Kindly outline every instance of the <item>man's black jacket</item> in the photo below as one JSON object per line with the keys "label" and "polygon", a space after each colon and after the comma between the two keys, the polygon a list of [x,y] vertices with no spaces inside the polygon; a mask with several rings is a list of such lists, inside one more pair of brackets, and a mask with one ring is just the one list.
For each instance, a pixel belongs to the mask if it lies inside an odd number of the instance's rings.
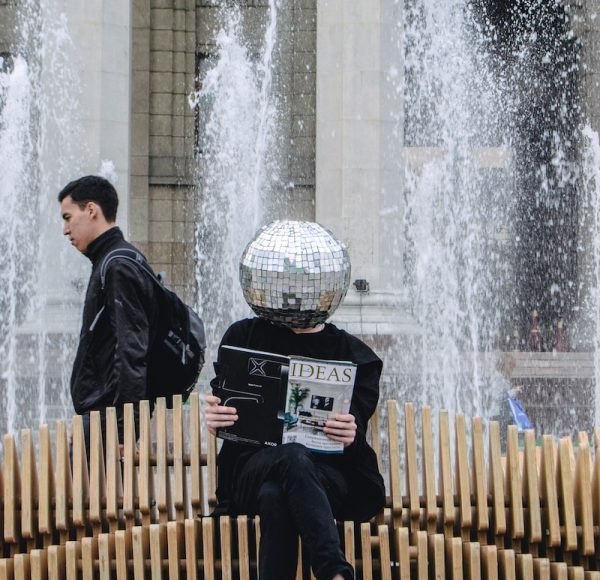
{"label": "man's black jacket", "polygon": [[113,227],[94,240],[88,247],[85,255],[92,261],[92,269],[86,294],[80,340],[71,378],[71,394],[75,410],[79,415],[95,410],[103,411],[107,406],[117,406],[120,435],[123,431],[122,405],[131,402],[135,403],[147,397],[147,356],[154,332],[157,313],[155,284],[146,273],[129,261],[118,259],[111,261],[106,271],[105,288],[101,288],[100,271],[103,260],[108,253],[118,248],[137,249],[125,241],[120,228]]}

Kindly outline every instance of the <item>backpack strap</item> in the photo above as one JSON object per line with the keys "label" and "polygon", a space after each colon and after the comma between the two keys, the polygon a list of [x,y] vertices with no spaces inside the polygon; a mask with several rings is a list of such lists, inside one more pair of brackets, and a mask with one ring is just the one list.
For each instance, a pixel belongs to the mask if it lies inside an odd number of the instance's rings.
{"label": "backpack strap", "polygon": [[[134,263],[159,285],[162,286],[162,279],[153,272],[148,266],[142,254],[133,249],[125,248],[118,248],[108,253],[103,260],[100,268],[101,290],[104,291],[105,287],[107,269],[111,262],[116,259],[123,259]],[[89,331],[93,331],[106,307],[104,304],[96,315],[90,326]]]}
{"label": "backpack strap", "polygon": [[101,288],[103,291],[105,287],[106,275],[109,264],[116,259],[123,259],[135,263],[140,268],[147,273],[149,277],[157,283],[162,285],[162,281],[148,266],[145,259],[142,254],[133,249],[125,248],[118,248],[108,253],[103,260],[100,271],[101,284]]}

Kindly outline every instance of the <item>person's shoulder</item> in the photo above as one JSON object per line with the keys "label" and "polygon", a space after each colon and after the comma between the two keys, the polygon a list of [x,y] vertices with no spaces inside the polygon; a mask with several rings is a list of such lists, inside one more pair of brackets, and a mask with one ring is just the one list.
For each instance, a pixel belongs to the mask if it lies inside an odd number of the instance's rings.
{"label": "person's shoulder", "polygon": [[104,266],[101,270],[101,277],[103,274],[107,283],[112,282],[118,284],[134,284],[143,287],[151,288],[153,283],[150,277],[155,275],[154,271],[141,251],[132,244],[121,238],[107,253],[104,258]]}
{"label": "person's shoulder", "polygon": [[355,363],[362,364],[375,363],[382,366],[381,358],[367,344],[357,337],[343,329],[339,328],[334,323],[326,323],[326,330],[331,337],[343,342],[345,346],[350,353]]}
{"label": "person's shoulder", "polygon": [[231,324],[224,334],[221,343],[233,346],[246,346],[249,337],[251,333],[256,327],[261,325],[264,321],[257,317],[241,319]]}

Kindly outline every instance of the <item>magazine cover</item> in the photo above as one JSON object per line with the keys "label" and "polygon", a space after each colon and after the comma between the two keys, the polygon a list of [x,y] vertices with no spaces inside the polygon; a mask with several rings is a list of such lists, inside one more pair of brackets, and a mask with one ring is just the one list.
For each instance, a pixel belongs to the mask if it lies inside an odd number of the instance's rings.
{"label": "magazine cover", "polygon": [[348,362],[319,360],[302,357],[290,357],[284,424],[283,443],[298,442],[315,452],[330,453],[343,453],[343,443],[332,441],[323,433],[323,428],[329,417],[336,414],[349,412],[356,372],[356,364]]}
{"label": "magazine cover", "polygon": [[237,347],[222,345],[219,350],[219,360],[217,372],[220,377],[220,385],[213,393],[221,399],[221,405],[236,407],[238,419],[233,426],[216,430],[218,437],[235,442],[253,445],[277,445],[281,443],[283,428],[283,411],[285,404],[287,378],[289,359],[285,356]]}

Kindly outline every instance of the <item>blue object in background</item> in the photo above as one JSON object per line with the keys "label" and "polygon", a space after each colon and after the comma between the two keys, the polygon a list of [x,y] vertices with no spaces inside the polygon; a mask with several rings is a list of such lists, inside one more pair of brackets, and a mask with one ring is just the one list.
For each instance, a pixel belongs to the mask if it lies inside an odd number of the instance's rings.
{"label": "blue object in background", "polygon": [[525,412],[521,403],[517,399],[507,396],[508,403],[515,423],[518,427],[519,431],[522,431],[528,429],[533,429],[533,425]]}

